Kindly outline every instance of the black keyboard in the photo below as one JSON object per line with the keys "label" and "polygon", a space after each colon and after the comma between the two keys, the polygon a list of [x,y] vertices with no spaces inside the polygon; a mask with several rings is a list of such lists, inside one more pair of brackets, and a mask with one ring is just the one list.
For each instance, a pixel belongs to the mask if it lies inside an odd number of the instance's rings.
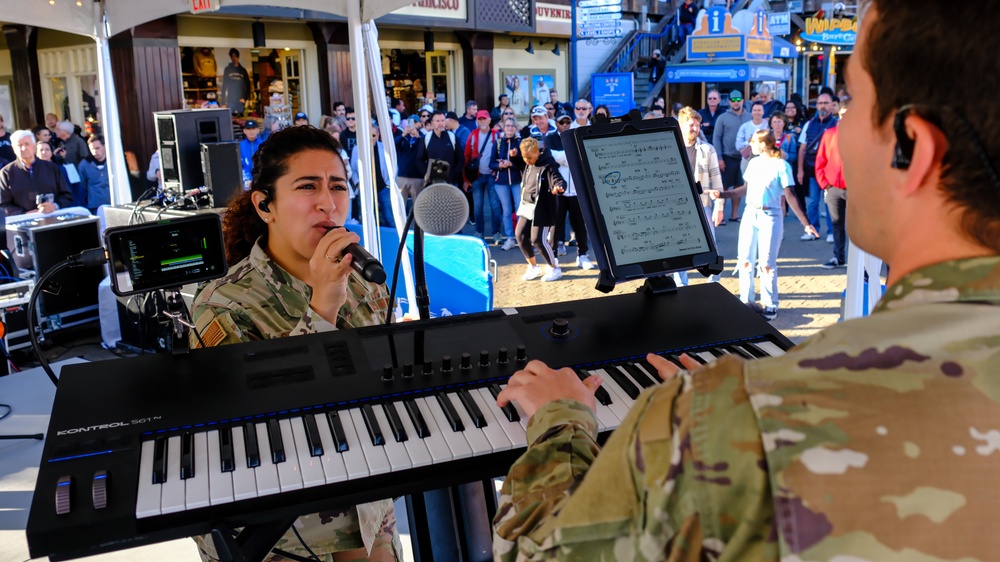
{"label": "black keyboard", "polygon": [[223,524],[231,528],[503,475],[526,446],[526,417],[516,404],[499,409],[494,400],[509,376],[531,359],[574,368],[581,378],[600,373],[604,382],[597,394],[597,418],[603,439],[617,427],[641,391],[660,382],[644,355],[652,351],[674,361],[685,351],[703,363],[730,353],[751,360],[780,354],[792,344],[718,284],[704,284],[663,295],[623,295],[196,350],[184,356],[154,355],[65,367],[58,387],[27,527],[30,555],[67,559],[209,532]]}

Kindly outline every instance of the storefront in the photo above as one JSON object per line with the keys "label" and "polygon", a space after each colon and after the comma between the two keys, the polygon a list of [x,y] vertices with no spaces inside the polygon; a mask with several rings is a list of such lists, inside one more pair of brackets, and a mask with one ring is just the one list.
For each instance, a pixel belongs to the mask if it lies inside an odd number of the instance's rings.
{"label": "storefront", "polygon": [[805,20],[806,27],[794,41],[801,56],[798,68],[796,86],[810,106],[814,106],[816,97],[821,89],[828,86],[836,92],[844,89],[843,69],[852,51],[857,35],[857,20],[842,18],[822,18],[810,17]]}
{"label": "storefront", "polygon": [[[407,113],[414,113],[428,103],[437,109],[458,111],[464,107],[464,89],[459,91],[459,85],[463,83],[464,77],[462,66],[459,62],[460,46],[452,33],[430,32],[430,44],[426,45],[424,35],[400,29],[390,28],[380,31],[379,43],[381,48],[383,81],[387,95],[403,100]],[[427,51],[425,46],[433,46],[433,50]]]}
{"label": "storefront", "polygon": [[319,126],[319,88],[316,45],[306,24],[278,21],[263,22],[266,30],[266,47],[255,47],[250,33],[254,20],[184,16],[179,16],[177,23],[180,66],[185,108],[225,107],[231,109],[236,119],[269,117],[280,126],[290,125],[296,113],[303,112],[311,116],[310,123]]}

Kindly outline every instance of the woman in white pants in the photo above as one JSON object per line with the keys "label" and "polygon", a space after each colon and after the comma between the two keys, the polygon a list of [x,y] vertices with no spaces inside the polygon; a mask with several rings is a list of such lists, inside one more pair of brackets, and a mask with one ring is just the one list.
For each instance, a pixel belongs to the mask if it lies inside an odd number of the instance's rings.
{"label": "woman in white pants", "polygon": [[[807,232],[816,233],[803,212],[793,191],[795,183],[790,165],[783,159],[781,150],[776,147],[775,137],[769,129],[753,133],[749,144],[754,155],[761,156],[750,161],[744,174],[744,185],[728,192],[710,191],[712,199],[746,197],[746,208],[740,228],[737,255],[737,271],[739,275],[741,300],[749,304],[755,301],[754,279],[756,270],[761,279],[761,295],[762,315],[772,321],[777,315],[778,299],[776,263],[783,233],[783,215],[781,202],[783,195],[789,206]],[[722,213],[716,210],[714,220],[717,226],[722,221]]]}

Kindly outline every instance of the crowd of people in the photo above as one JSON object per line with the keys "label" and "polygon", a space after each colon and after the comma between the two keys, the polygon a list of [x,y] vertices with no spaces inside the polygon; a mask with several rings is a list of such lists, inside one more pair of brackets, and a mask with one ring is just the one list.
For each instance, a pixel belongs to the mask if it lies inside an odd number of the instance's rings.
{"label": "crowd of people", "polygon": [[103,135],[93,134],[84,139],[79,128],[69,121],[59,121],[55,113],[45,115],[45,123],[34,127],[8,133],[0,115],[0,205],[7,216],[35,213],[50,213],[60,208],[83,207],[94,213],[101,205],[110,204],[110,187]]}

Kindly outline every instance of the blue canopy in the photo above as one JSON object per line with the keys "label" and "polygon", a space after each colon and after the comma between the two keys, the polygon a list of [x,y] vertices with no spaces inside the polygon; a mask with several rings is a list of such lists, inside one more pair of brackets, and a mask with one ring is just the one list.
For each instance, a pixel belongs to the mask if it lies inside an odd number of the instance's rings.
{"label": "blue canopy", "polygon": [[773,37],[773,54],[774,58],[799,58],[799,53],[795,45],[788,41],[780,37]]}

